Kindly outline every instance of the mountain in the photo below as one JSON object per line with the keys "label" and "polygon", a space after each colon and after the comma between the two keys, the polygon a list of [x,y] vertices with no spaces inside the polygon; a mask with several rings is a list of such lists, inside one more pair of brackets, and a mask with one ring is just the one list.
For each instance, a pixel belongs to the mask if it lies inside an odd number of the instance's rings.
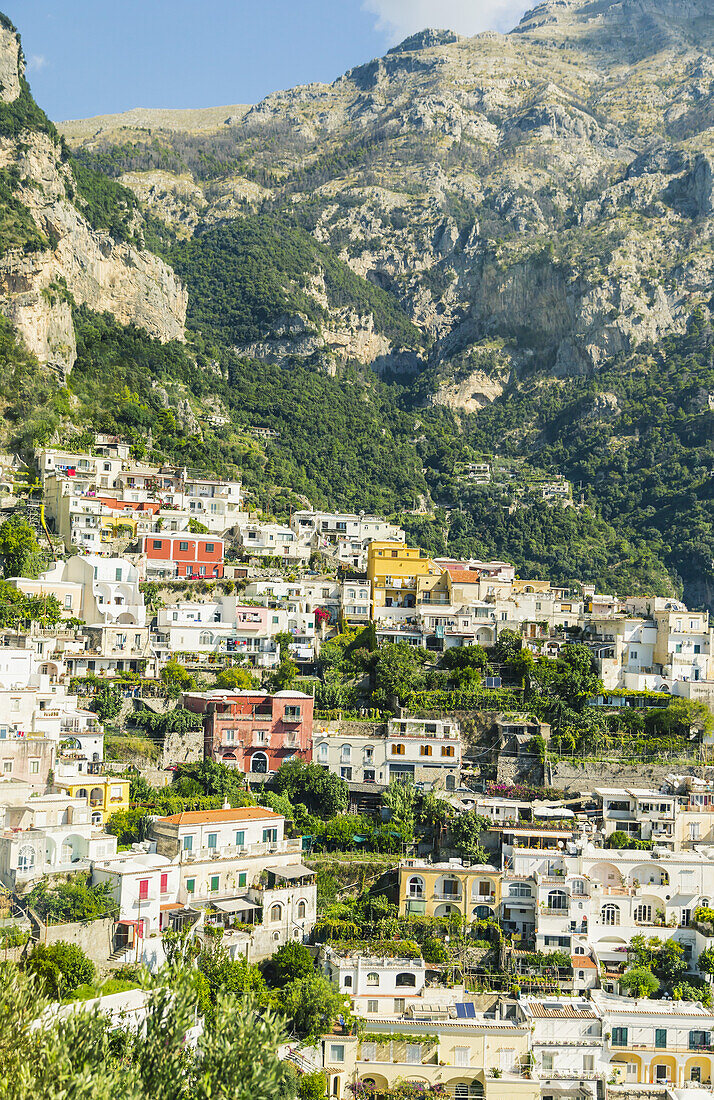
{"label": "mountain", "polygon": [[14,323],[29,349],[64,376],[70,371],[76,356],[76,343],[71,310],[71,302],[110,312],[123,323],[135,323],[162,340],[182,338],[187,299],[185,290],[168,266],[143,247],[141,217],[132,193],[81,165],[72,166],[67,149],[55,128],[33,100],[24,75],[24,60],[17,31],[4,15],[0,19],[0,309]]}
{"label": "mountain", "polygon": [[[99,299],[77,298],[73,314],[80,343],[68,407],[62,390],[43,397],[37,430],[61,433],[97,427],[123,431],[144,447],[149,425],[154,452],[239,472],[256,501],[280,514],[290,508],[291,490],[315,501],[403,513],[410,536],[433,552],[511,557],[522,571],[623,590],[683,591],[692,604],[713,602],[714,355],[711,317],[714,264],[714,0],[549,0],[528,13],[511,34],[463,38],[447,30],[427,30],[328,85],[314,84],[269,95],[261,104],[191,112],[141,111],[60,125],[75,178],[112,185],[111,249],[137,248],[188,289],[187,344],[158,345],[122,328],[130,318],[115,309],[118,326],[87,311],[107,308]],[[536,500],[531,487],[560,472],[575,485],[575,508]],[[499,473],[488,486],[475,483],[468,470],[486,461]],[[131,208],[133,243],[122,242],[121,210]],[[255,442],[254,426],[274,428],[273,442]],[[231,428],[216,434],[209,425],[216,410]]]}

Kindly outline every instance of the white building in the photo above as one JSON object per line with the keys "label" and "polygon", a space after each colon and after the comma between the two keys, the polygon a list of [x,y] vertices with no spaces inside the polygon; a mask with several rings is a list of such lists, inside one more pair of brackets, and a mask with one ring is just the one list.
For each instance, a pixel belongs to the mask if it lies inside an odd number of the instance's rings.
{"label": "white building", "polygon": [[61,793],[33,797],[21,806],[0,806],[3,827],[0,833],[0,878],[5,886],[12,889],[51,874],[89,869],[92,861],[113,856],[116,852],[117,838],[104,832],[100,824],[93,823],[93,814],[86,800],[69,798]]}
{"label": "white building", "polygon": [[290,527],[274,523],[242,522],[237,525],[239,544],[243,554],[253,558],[276,558],[296,564],[308,564],[312,552],[309,543],[302,542]]}

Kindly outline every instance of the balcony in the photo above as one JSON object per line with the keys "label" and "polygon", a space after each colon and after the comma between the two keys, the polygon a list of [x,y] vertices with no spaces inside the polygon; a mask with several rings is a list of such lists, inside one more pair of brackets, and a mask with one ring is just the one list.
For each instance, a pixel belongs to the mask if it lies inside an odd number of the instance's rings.
{"label": "balcony", "polygon": [[444,893],[440,891],[435,890],[432,896],[433,900],[460,903],[463,899],[463,894],[459,893],[459,894]]}

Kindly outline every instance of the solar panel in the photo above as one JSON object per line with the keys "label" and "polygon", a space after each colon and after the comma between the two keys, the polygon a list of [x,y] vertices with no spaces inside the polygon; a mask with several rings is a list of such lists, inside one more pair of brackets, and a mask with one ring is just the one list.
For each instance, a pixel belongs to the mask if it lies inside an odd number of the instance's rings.
{"label": "solar panel", "polygon": [[462,1019],[466,1019],[466,1011],[467,1005],[465,1004],[458,1003],[455,1005],[457,1018]]}
{"label": "solar panel", "polygon": [[458,1003],[455,1005],[457,1018],[462,1019],[473,1019],[476,1015],[476,1009],[474,1003]]}

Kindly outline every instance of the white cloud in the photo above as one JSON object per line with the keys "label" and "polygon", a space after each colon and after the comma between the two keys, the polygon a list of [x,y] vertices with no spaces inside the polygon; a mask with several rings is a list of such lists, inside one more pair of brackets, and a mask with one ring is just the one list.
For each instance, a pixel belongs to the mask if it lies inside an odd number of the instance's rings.
{"label": "white cloud", "polygon": [[485,30],[507,31],[513,28],[527,9],[534,6],[535,0],[529,4],[523,0],[363,0],[363,8],[377,16],[376,28],[385,32],[394,43],[426,27],[449,29],[464,35],[473,35]]}
{"label": "white cloud", "polygon": [[34,54],[29,57],[28,68],[31,71],[38,72],[45,68],[48,63],[46,58],[44,55]]}

